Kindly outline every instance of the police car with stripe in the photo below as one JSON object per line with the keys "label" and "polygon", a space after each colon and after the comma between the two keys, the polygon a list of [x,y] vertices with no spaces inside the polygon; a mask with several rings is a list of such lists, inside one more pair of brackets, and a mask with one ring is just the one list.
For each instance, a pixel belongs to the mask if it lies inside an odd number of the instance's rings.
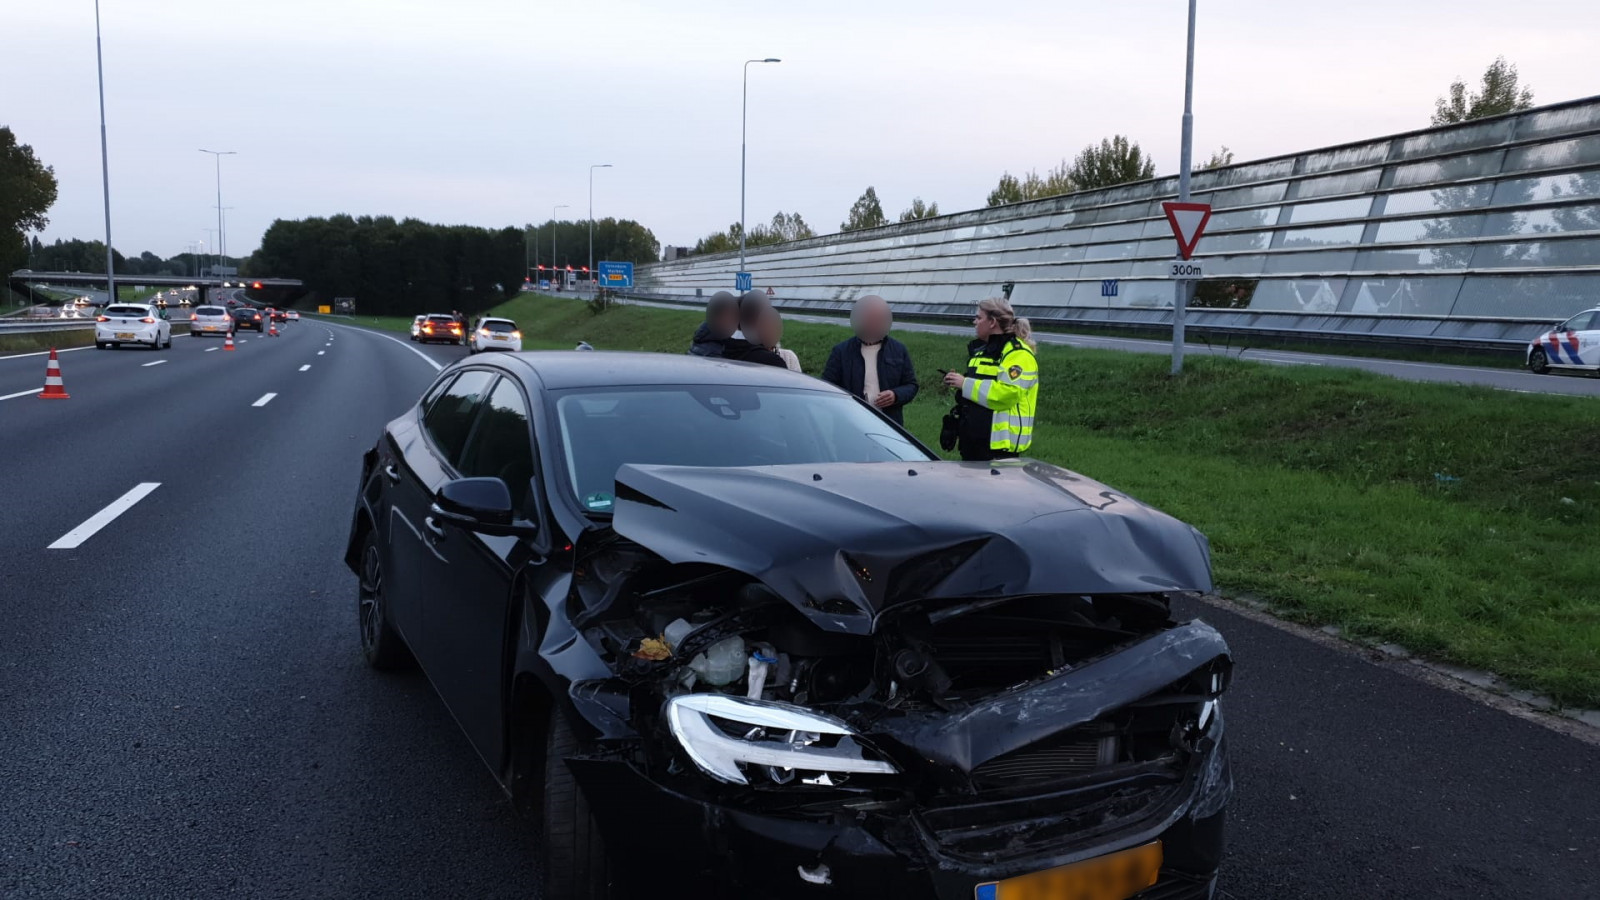
{"label": "police car with stripe", "polygon": [[1526,363],[1529,369],[1538,374],[1549,374],[1556,370],[1582,370],[1600,373],[1600,308],[1593,308],[1577,314],[1529,343],[1526,355]]}

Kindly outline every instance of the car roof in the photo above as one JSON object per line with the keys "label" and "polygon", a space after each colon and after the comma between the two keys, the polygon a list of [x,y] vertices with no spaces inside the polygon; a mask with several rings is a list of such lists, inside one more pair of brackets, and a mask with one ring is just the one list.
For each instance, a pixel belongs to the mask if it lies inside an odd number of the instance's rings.
{"label": "car roof", "polygon": [[817,379],[776,366],[697,357],[685,354],[609,351],[529,351],[509,354],[493,354],[509,365],[521,364],[537,376],[546,389],[558,390],[579,387],[697,384],[795,388],[832,392],[840,390]]}

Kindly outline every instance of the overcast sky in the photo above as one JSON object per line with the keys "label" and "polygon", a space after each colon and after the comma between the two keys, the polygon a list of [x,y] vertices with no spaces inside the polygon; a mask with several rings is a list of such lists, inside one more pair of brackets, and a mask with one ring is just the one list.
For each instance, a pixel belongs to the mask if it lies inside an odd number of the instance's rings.
{"label": "overcast sky", "polygon": [[[865,186],[874,184],[891,218],[919,194],[949,213],[979,206],[1003,171],[1043,170],[1102,136],[1125,132],[1153,155],[1161,175],[1177,169],[1186,4],[1178,0],[1103,0],[711,2],[540,2],[517,0],[102,0],[114,245],[125,253],[176,254],[215,226],[214,163],[197,148],[238,150],[222,162],[230,255],[249,253],[272,220],[346,212],[492,226],[545,220],[560,202],[563,218],[587,215],[589,164],[613,163],[595,174],[594,215],[638,218],[665,244],[686,244],[739,218],[740,67],[745,58],[781,57],[782,64],[750,67],[748,216],[753,224],[779,210],[800,212],[819,233],[834,231]],[[1600,4],[1590,0],[1340,0],[1336,2],[1237,1],[1200,3],[1195,97],[1197,158],[1226,143],[1241,161],[1426,127],[1436,97],[1458,76],[1473,82],[1496,54],[1508,56],[1542,104],[1600,93]],[[45,238],[103,236],[92,0],[0,0],[0,118],[55,171],[61,186]]]}

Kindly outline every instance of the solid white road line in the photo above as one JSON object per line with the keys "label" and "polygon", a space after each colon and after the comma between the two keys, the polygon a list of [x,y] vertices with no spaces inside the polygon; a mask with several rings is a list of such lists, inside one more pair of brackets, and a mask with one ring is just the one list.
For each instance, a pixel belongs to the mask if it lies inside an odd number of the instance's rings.
{"label": "solid white road line", "polygon": [[134,488],[49,545],[47,549],[75,549],[138,502],[159,487],[161,483],[140,483]]}
{"label": "solid white road line", "polygon": [[[372,335],[389,340],[404,348],[410,350],[431,366],[437,371],[442,370],[444,366],[418,349],[403,341],[385,334],[365,329],[356,329]],[[343,327],[354,328],[354,326],[339,326]]]}
{"label": "solid white road line", "polygon": [[[48,356],[51,351],[48,350],[44,351],[34,352],[4,356],[0,356],[0,361],[11,359],[16,359],[33,357]],[[63,348],[56,351],[59,353],[64,353],[90,349],[95,349],[92,345],[79,347],[69,348]]]}
{"label": "solid white road line", "polygon": [[221,349],[217,347],[212,347],[207,349],[203,352],[213,352]]}
{"label": "solid white road line", "polygon": [[305,364],[300,367],[298,371],[303,372],[308,370],[311,368],[310,364]]}
{"label": "solid white road line", "polygon": [[42,393],[43,387],[0,396],[0,401]]}
{"label": "solid white road line", "polygon": [[149,367],[158,365],[163,364],[167,362],[167,360],[163,359],[140,365],[143,367]]}
{"label": "solid white road line", "polygon": [[271,392],[264,394],[264,395],[252,404],[253,407],[262,407],[268,404],[278,394]]}

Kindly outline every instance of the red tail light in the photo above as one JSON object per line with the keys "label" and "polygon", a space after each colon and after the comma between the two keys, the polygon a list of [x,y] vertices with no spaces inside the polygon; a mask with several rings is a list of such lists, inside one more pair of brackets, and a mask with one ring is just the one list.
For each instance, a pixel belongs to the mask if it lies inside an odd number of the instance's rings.
{"label": "red tail light", "polygon": [[192,313],[191,316],[191,321],[196,321],[198,320],[198,316],[196,313]]}
{"label": "red tail light", "polygon": [[108,317],[104,315],[100,315],[96,317],[96,322],[105,322],[110,321]]}
{"label": "red tail light", "polygon": [[154,324],[156,320],[151,317],[144,317],[139,320],[143,323],[148,324]]}
{"label": "red tail light", "polygon": [[451,332],[459,334],[461,331],[461,327],[458,325],[451,325]]}

